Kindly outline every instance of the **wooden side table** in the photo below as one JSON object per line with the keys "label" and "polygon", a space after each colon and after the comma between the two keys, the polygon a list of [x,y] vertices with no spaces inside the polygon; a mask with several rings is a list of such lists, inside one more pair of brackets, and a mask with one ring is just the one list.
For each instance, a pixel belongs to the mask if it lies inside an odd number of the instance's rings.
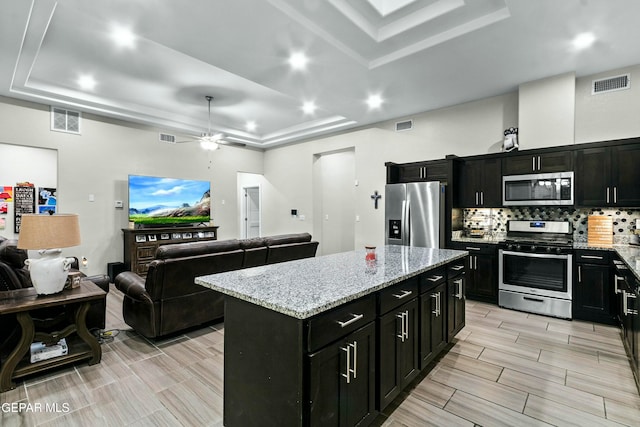
{"label": "wooden side table", "polygon": [[[106,299],[106,293],[91,281],[82,280],[79,287],[64,290],[59,293],[51,295],[38,295],[33,288],[7,292],[4,296],[0,296],[0,318],[4,316],[14,314],[21,328],[21,334],[17,344],[13,349],[0,349],[0,393],[15,388],[14,379],[79,361],[88,359],[90,365],[99,363],[101,359],[101,348],[97,338],[90,333],[86,324],[86,315],[92,301]],[[62,307],[71,314],[68,324],[61,325],[63,329],[52,332],[39,331],[32,315],[37,310],[45,308]],[[30,346],[35,340],[50,343],[58,341],[63,338],[67,340],[68,354],[32,363],[30,361]]]}

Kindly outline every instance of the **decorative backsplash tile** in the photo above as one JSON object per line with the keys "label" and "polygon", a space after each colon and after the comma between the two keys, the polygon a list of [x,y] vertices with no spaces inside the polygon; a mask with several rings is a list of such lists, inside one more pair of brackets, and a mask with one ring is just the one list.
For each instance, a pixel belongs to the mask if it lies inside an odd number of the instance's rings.
{"label": "decorative backsplash tile", "polygon": [[481,229],[490,235],[506,232],[508,220],[543,220],[572,221],[574,233],[573,239],[576,242],[587,242],[587,224],[589,215],[604,215],[613,217],[614,233],[614,243],[621,244],[626,244],[635,231],[635,220],[640,218],[640,209],[584,208],[579,209],[568,207],[514,207],[510,208],[494,208],[490,209],[476,208],[463,209],[463,223],[465,234],[469,234],[471,229]]}

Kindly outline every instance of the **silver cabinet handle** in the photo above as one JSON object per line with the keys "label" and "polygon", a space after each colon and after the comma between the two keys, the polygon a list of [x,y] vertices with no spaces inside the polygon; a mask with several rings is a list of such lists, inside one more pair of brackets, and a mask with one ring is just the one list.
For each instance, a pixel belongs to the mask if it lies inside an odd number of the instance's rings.
{"label": "silver cabinet handle", "polygon": [[480,205],[483,206],[484,206],[483,197],[483,191],[481,191],[480,194]]}
{"label": "silver cabinet handle", "polygon": [[457,285],[457,292],[455,295],[456,298],[461,299],[462,299],[463,295],[463,288],[462,290],[463,284],[463,279],[459,279],[453,282]]}
{"label": "silver cabinet handle", "polygon": [[477,270],[477,256],[472,257],[474,258],[474,270]]}
{"label": "silver cabinet handle", "polygon": [[475,204],[478,205],[479,203],[479,194],[477,191],[475,194]]}
{"label": "silver cabinet handle", "polygon": [[452,266],[451,269],[453,269],[455,271],[459,271],[463,269],[464,269],[464,265],[454,265],[456,266]]}
{"label": "silver cabinet handle", "polygon": [[404,312],[405,318],[404,338],[408,340],[409,338],[409,311],[407,310]]}
{"label": "silver cabinet handle", "polygon": [[403,342],[407,339],[408,339],[408,318],[409,314],[407,310],[396,315],[396,317],[400,319],[401,323],[401,331],[399,335],[395,335]]}
{"label": "silver cabinet handle", "polygon": [[613,190],[614,195],[613,193],[614,199],[614,203],[618,204],[617,203],[617,186],[613,187],[614,191]]}
{"label": "silver cabinet handle", "polygon": [[335,321],[341,326],[339,327],[343,328],[363,318],[364,316],[364,314],[360,314],[356,315],[357,314],[352,314],[353,317],[349,320],[344,322],[339,321]]}
{"label": "silver cabinet handle", "polygon": [[434,276],[432,276],[428,278],[426,279],[433,282],[436,282],[442,279],[445,276],[436,275]]}
{"label": "silver cabinet handle", "polygon": [[610,201],[610,189],[611,188],[607,187],[606,192],[606,202],[609,203]]}
{"label": "silver cabinet handle", "polygon": [[357,377],[357,341],[354,341],[353,344],[348,344],[353,347],[353,369],[352,374],[353,372],[353,378],[356,379]]}
{"label": "silver cabinet handle", "polygon": [[481,248],[473,247],[465,247],[466,250],[470,250],[479,251],[481,250]]}
{"label": "silver cabinet handle", "polygon": [[404,326],[405,328],[404,319],[404,312],[396,314],[396,316],[399,320],[400,318],[400,324],[401,322],[400,328],[401,330],[399,334],[396,334],[396,337],[401,339],[402,342],[404,342]]}
{"label": "silver cabinet handle", "polygon": [[582,282],[581,277],[581,265],[578,265],[578,283],[581,283]]}
{"label": "silver cabinet handle", "polygon": [[535,160],[535,156],[532,156],[532,171],[535,171],[536,169],[535,164],[536,166]]}
{"label": "silver cabinet handle", "polygon": [[628,308],[628,298],[636,299],[636,295],[632,293],[627,293],[627,292],[623,290],[623,313],[626,315],[637,315],[638,311],[637,310],[633,310]]}
{"label": "silver cabinet handle", "polygon": [[352,346],[348,345],[345,347],[341,347],[341,350],[346,352],[346,373],[342,373],[341,375],[346,378],[346,383],[348,384],[350,383],[351,375],[350,377],[351,371],[350,365],[351,359],[351,347]]}
{"label": "silver cabinet handle", "polygon": [[614,275],[614,293],[616,294],[620,294],[621,292],[621,291],[618,287],[618,281],[623,280],[624,280],[624,278],[617,275]]}
{"label": "silver cabinet handle", "polygon": [[469,256],[469,269],[472,270],[473,268],[473,257],[471,256]]}
{"label": "silver cabinet handle", "polygon": [[539,155],[538,158],[538,172],[541,168],[541,159]]}
{"label": "silver cabinet handle", "polygon": [[625,290],[622,290],[623,309],[623,314],[628,314],[628,309],[627,294]]}
{"label": "silver cabinet handle", "polygon": [[435,309],[431,312],[437,317],[441,316],[440,315],[439,293],[433,293],[430,298],[435,299],[434,305],[435,303]]}
{"label": "silver cabinet handle", "polygon": [[400,294],[392,294],[395,298],[400,299],[402,299],[412,294],[414,292],[406,290],[402,290],[402,293]]}
{"label": "silver cabinet handle", "polygon": [[582,255],[581,258],[586,259],[594,259],[603,260],[603,257],[601,256],[586,255]]}

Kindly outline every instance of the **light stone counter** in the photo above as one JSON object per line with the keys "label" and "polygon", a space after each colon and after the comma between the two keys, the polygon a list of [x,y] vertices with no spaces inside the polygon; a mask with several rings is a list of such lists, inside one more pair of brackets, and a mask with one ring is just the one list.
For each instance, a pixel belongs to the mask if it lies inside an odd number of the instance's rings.
{"label": "light stone counter", "polygon": [[365,251],[361,250],[311,258],[198,277],[194,279],[196,283],[236,298],[300,319],[305,319],[338,306],[468,255],[466,251],[398,246],[385,246],[376,249],[377,260],[375,268],[366,267],[365,259]]}

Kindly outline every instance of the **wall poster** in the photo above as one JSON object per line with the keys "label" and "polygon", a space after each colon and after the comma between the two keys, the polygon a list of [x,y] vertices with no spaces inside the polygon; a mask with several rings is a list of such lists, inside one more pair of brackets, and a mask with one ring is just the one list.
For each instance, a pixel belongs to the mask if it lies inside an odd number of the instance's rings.
{"label": "wall poster", "polygon": [[57,204],[56,189],[52,188],[38,187],[38,214],[52,214],[56,213],[57,209],[56,210]]}
{"label": "wall poster", "polygon": [[22,215],[35,213],[35,189],[33,185],[34,184],[26,183],[18,183],[14,188],[14,192],[13,196],[14,202],[14,232],[19,234]]}

